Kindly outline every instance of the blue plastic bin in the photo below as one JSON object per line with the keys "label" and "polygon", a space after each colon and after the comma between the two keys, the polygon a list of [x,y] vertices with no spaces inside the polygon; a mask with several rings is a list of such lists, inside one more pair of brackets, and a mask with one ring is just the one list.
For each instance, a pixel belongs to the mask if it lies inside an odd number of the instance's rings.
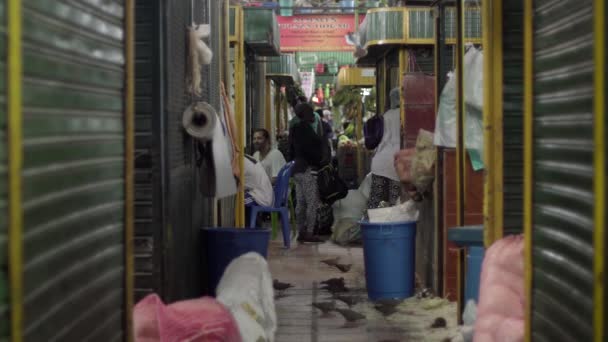
{"label": "blue plastic bin", "polygon": [[478,246],[469,246],[466,261],[465,291],[465,304],[469,299],[473,299],[477,304],[478,302],[481,270],[485,251],[484,247]]}
{"label": "blue plastic bin", "polygon": [[416,222],[376,223],[360,222],[362,230],[366,279],[368,296],[371,300],[386,299],[400,299],[413,296],[415,288],[415,248]]}
{"label": "blue plastic bin", "polygon": [[270,236],[270,230],[266,229],[218,228],[203,228],[203,250],[206,258],[208,294],[215,295],[216,288],[225,270],[232,260],[240,256],[249,252],[256,252],[266,258],[268,253],[268,248]]}

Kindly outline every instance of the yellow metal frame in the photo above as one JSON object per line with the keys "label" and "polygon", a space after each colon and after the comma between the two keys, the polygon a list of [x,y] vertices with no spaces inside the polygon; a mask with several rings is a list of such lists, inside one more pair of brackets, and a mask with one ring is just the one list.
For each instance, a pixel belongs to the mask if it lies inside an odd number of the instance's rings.
{"label": "yellow metal frame", "polygon": [[534,267],[532,258],[533,234],[533,138],[534,125],[533,120],[534,111],[533,104],[533,64],[534,60],[533,41],[533,23],[534,5],[533,0],[525,0],[524,3],[524,111],[524,234],[525,248],[524,252],[525,256],[525,285],[526,297],[525,320],[525,342],[531,342],[532,295],[533,285],[533,269]]}
{"label": "yellow metal frame", "polygon": [[503,236],[504,228],[504,202],[503,189],[504,179],[503,175],[504,165],[503,153],[504,149],[503,126],[503,37],[503,0],[496,0],[492,1],[483,1],[483,45],[485,53],[484,64],[484,83],[490,86],[484,87],[484,109],[483,113],[484,127],[484,159],[486,166],[484,181],[484,242],[487,247]]}
{"label": "yellow metal frame", "polygon": [[[239,29],[239,21],[238,16],[239,18],[241,8],[238,6],[229,6],[228,10],[227,23],[227,31],[228,39],[230,43],[237,43],[238,41]],[[234,9],[235,11],[235,26],[234,35],[230,35],[230,22],[229,17],[230,13],[230,9]]]}
{"label": "yellow metal frame", "polygon": [[[265,83],[265,103],[264,124],[266,129],[270,132],[271,136],[271,137],[274,136],[272,128],[272,121],[270,107],[271,109],[271,97],[270,99],[271,91],[271,79],[267,77],[266,76]],[[272,138],[271,139],[272,142]]]}
{"label": "yellow metal frame", "polygon": [[135,58],[135,52],[134,48],[135,36],[134,14],[135,10],[134,0],[126,0],[125,5],[125,13],[124,22],[126,35],[125,36],[125,76],[126,80],[125,85],[125,111],[124,115],[125,129],[125,229],[124,233],[125,267],[125,337],[126,341],[134,341],[133,328],[134,286],[134,160],[135,148],[134,144],[135,124],[134,120],[135,110],[135,72],[134,68]]}
{"label": "yellow metal frame", "polygon": [[606,220],[605,216],[606,204],[606,148],[605,143],[606,135],[605,96],[606,92],[605,67],[606,58],[605,31],[605,0],[594,0],[594,62],[595,66],[594,79],[594,197],[595,201],[594,212],[594,301],[593,321],[594,335],[594,341],[598,342],[603,341],[605,336],[604,327],[604,310],[605,296],[604,291],[605,269],[605,228]]}
{"label": "yellow metal frame", "polygon": [[235,61],[235,107],[235,118],[237,129],[236,135],[237,149],[239,151],[238,160],[240,171],[238,189],[236,200],[235,226],[241,228],[246,226],[245,218],[244,195],[244,156],[245,134],[245,96],[244,92],[245,76],[245,52],[244,35],[243,10],[241,6],[235,6],[235,32],[237,33]]}
{"label": "yellow metal frame", "polygon": [[463,85],[463,78],[464,72],[463,68],[464,46],[462,36],[464,30],[463,13],[462,5],[458,5],[457,9],[456,24],[458,29],[457,34],[456,63],[456,92],[457,106],[456,110],[457,118],[457,131],[456,160],[457,168],[456,173],[457,177],[456,186],[456,193],[457,199],[456,203],[457,211],[457,226],[464,226],[465,197],[464,194],[464,181],[466,170],[465,159],[464,133],[465,107]]}
{"label": "yellow metal frame", "polygon": [[361,68],[355,67],[353,68],[344,68],[339,71],[338,75],[337,88],[339,89],[346,86],[365,87],[374,87],[376,84],[376,76],[370,76],[368,77],[360,75],[364,69],[374,70],[374,74],[376,69],[372,68]]}
{"label": "yellow metal frame", "polygon": [[23,225],[22,190],[23,147],[22,118],[22,80],[23,76],[22,53],[22,0],[8,0],[6,17],[8,30],[7,35],[8,42],[7,61],[8,124],[8,168],[9,188],[8,195],[9,223],[8,232],[9,244],[8,248],[9,260],[10,312],[11,326],[11,342],[23,342],[24,309],[23,304]]}

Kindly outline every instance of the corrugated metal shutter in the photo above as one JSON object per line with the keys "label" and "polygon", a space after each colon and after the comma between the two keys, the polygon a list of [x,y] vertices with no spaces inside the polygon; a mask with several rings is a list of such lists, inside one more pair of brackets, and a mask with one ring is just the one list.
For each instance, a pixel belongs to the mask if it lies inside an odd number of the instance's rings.
{"label": "corrugated metal shutter", "polygon": [[165,61],[164,65],[166,78],[166,95],[164,113],[168,139],[168,198],[168,213],[169,217],[166,229],[167,236],[165,250],[167,254],[165,262],[166,274],[167,300],[171,301],[191,297],[200,292],[200,277],[191,276],[197,274],[200,257],[199,252],[198,230],[193,230],[193,202],[195,187],[194,181],[193,140],[184,132],[181,122],[182,113],[193,99],[187,92],[185,80],[187,61],[187,45],[185,29],[192,21],[192,1],[171,0],[166,2],[164,10],[165,20],[165,43],[163,48],[165,55]]}
{"label": "corrugated metal shutter", "polygon": [[533,255],[532,334],[535,341],[591,341],[593,309],[593,178],[593,28],[592,0],[535,0],[534,5],[534,116],[533,233]]}
{"label": "corrugated metal shutter", "polygon": [[153,2],[146,0],[136,0],[136,53],[135,144],[135,250],[135,301],[154,291],[162,295],[162,251],[163,203],[161,147],[164,138],[161,133],[161,82],[159,53],[160,49],[160,8],[158,2]]}
{"label": "corrugated metal shutter", "polygon": [[23,89],[24,167],[23,171],[25,339],[31,341],[118,341],[123,339],[124,299],[124,151],[123,84],[124,80],[123,1],[95,1],[23,0],[23,48],[24,74]]}
{"label": "corrugated metal shutter", "polygon": [[317,61],[316,63],[322,63],[326,64],[334,61],[338,63],[339,66],[346,65],[355,65],[355,60],[352,52],[296,52],[295,57],[296,62],[299,68],[304,69],[310,69],[315,67],[315,63],[310,63],[315,57]]}
{"label": "corrugated metal shutter", "polygon": [[408,51],[414,54],[416,61],[417,66],[415,71],[420,71],[420,69],[425,73],[431,74],[434,73],[435,65],[435,57],[433,52],[433,48],[417,48],[413,48]]}
{"label": "corrugated metal shutter", "polygon": [[[7,220],[8,216],[7,199],[8,192],[7,187],[7,157],[6,142],[7,138],[6,131],[7,108],[6,95],[6,80],[4,76],[0,80],[0,340],[8,336],[8,330],[9,322],[7,302],[8,298],[7,267]],[[0,63],[0,74],[6,75],[6,35],[5,0],[0,1],[0,33]]]}
{"label": "corrugated metal shutter", "polygon": [[504,65],[503,80],[503,127],[504,133],[503,174],[504,180],[503,187],[504,205],[504,234],[515,234],[523,232],[523,28],[523,1],[512,1],[503,1],[504,12],[503,19],[503,61]]}

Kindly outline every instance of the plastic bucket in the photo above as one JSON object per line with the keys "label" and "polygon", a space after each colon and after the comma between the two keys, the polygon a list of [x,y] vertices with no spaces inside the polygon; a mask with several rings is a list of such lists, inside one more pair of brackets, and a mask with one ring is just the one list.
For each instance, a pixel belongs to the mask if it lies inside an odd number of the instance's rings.
{"label": "plastic bucket", "polygon": [[465,303],[470,299],[474,299],[477,304],[478,302],[479,291],[480,283],[480,277],[484,255],[485,252],[484,247],[476,246],[469,246],[466,261],[465,290]]}
{"label": "plastic bucket", "polygon": [[207,293],[215,296],[215,290],[225,270],[232,260],[240,256],[249,252],[256,252],[266,258],[268,253],[268,248],[270,236],[270,230],[266,229],[218,228],[203,228],[203,242],[202,246],[207,268]]}
{"label": "plastic bucket", "polygon": [[401,299],[413,296],[415,288],[415,248],[416,222],[372,223],[366,221],[361,223],[364,251],[365,271],[368,295],[371,300],[396,298]]}
{"label": "plastic bucket", "polygon": [[279,0],[279,7],[290,7],[288,8],[281,8],[280,11],[280,15],[283,16],[292,16],[293,14],[293,0]]}

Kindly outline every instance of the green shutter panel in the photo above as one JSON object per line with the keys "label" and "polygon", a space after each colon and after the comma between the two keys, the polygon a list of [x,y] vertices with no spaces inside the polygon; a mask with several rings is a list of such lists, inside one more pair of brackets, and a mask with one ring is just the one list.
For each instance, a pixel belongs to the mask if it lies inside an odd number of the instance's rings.
{"label": "green shutter panel", "polygon": [[533,174],[533,259],[532,332],[534,341],[590,341],[592,329],[593,289],[593,116],[593,39],[592,0],[534,0],[534,133],[533,150],[534,155]]}
{"label": "green shutter panel", "polygon": [[124,82],[123,1],[97,1],[23,0],[23,53],[24,69],[23,92],[24,166],[23,177],[24,243],[24,334],[27,341],[117,341],[123,338],[124,300],[124,147],[123,86]]}
{"label": "green shutter panel", "polygon": [[503,172],[504,182],[503,186],[504,206],[504,234],[519,234],[523,232],[523,94],[523,0],[509,0],[503,2],[503,61],[504,65],[503,76],[503,152]]}

